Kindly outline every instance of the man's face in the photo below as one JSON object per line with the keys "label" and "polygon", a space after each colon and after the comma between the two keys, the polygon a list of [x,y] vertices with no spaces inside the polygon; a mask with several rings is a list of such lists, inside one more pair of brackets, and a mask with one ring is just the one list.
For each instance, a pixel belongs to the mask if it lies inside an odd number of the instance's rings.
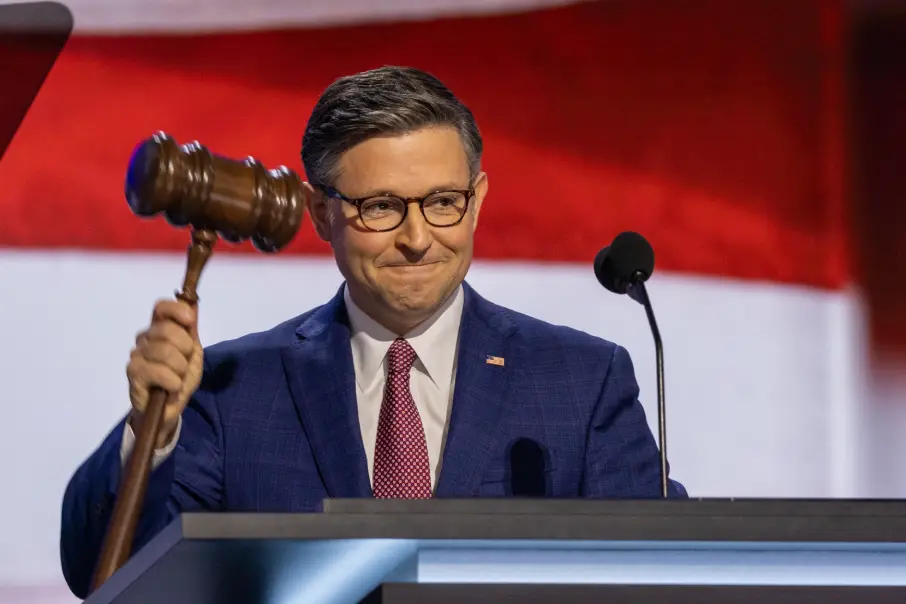
{"label": "man's face", "polygon": [[481,205],[487,191],[487,177],[483,172],[471,183],[466,155],[457,130],[446,127],[429,127],[404,135],[372,138],[348,150],[339,161],[339,177],[331,186],[342,195],[352,199],[387,194],[403,197],[422,197],[438,191],[475,189],[462,222],[450,227],[436,227],[428,223],[415,202],[409,203],[405,221],[394,230],[379,233],[365,228],[354,205],[345,201],[327,197],[318,191],[310,191],[311,214],[320,236],[331,243],[339,269],[347,281],[349,292],[356,304],[376,320],[402,335],[426,319],[451,295],[464,279],[471,262],[473,251],[473,234]]}

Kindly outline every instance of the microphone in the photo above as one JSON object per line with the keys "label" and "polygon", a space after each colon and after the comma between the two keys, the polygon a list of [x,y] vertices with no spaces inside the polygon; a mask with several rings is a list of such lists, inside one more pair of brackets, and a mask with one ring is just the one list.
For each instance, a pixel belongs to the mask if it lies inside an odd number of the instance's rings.
{"label": "microphone", "polygon": [[626,294],[644,307],[655,344],[657,377],[658,423],[661,475],[661,488],[664,499],[668,496],[668,477],[666,443],[666,427],[663,344],[645,284],[653,273],[655,261],[653,248],[643,236],[634,232],[624,232],[616,236],[610,245],[600,250],[594,261],[594,272],[598,282],[608,290],[617,294]]}

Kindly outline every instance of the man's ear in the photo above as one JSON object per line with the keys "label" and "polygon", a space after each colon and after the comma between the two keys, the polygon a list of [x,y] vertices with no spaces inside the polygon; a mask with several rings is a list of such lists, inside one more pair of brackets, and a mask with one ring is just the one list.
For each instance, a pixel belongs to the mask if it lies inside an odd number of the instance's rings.
{"label": "man's ear", "polygon": [[319,237],[326,242],[330,242],[330,236],[331,232],[328,199],[324,193],[319,189],[314,188],[309,182],[303,182],[303,186],[305,193],[305,202],[315,229]]}
{"label": "man's ear", "polygon": [[480,172],[475,181],[474,188],[475,194],[471,202],[471,211],[473,215],[473,232],[477,227],[479,214],[488,190],[488,175],[484,172]]}

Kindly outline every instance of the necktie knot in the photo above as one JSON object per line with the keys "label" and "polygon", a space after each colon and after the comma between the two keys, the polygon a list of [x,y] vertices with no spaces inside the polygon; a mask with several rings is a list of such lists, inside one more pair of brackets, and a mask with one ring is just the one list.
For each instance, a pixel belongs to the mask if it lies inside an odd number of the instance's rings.
{"label": "necktie knot", "polygon": [[408,374],[415,361],[417,354],[408,342],[404,338],[399,338],[394,341],[389,350],[388,355],[388,367],[390,374],[403,373]]}

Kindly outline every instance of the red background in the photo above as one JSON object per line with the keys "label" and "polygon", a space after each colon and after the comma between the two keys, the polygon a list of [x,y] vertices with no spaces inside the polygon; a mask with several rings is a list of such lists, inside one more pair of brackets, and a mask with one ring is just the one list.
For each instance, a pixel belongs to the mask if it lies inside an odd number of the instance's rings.
{"label": "red background", "polygon": [[[902,124],[904,56],[903,19],[887,27],[887,43],[862,44],[870,18],[850,12],[841,0],[635,0],[598,2],[516,15],[326,29],[206,36],[185,44],[181,37],[72,38],[0,166],[0,241],[11,246],[180,250],[188,236],[161,221],[141,221],[131,215],[123,199],[122,178],[134,144],[161,128],[182,142],[197,139],[217,153],[237,157],[253,155],[269,166],[285,164],[300,171],[299,144],[309,112],[320,91],[336,76],[384,64],[412,64],[437,74],[474,109],[485,137],[491,190],[476,244],[479,258],[590,262],[596,251],[620,230],[639,230],[655,243],[660,269],[839,288],[855,280],[868,288],[877,335],[906,343],[906,323],[892,309],[904,299],[902,284],[891,288],[891,268],[905,268],[889,254],[903,229],[903,144]],[[290,251],[321,254],[329,251],[305,224]]]}

